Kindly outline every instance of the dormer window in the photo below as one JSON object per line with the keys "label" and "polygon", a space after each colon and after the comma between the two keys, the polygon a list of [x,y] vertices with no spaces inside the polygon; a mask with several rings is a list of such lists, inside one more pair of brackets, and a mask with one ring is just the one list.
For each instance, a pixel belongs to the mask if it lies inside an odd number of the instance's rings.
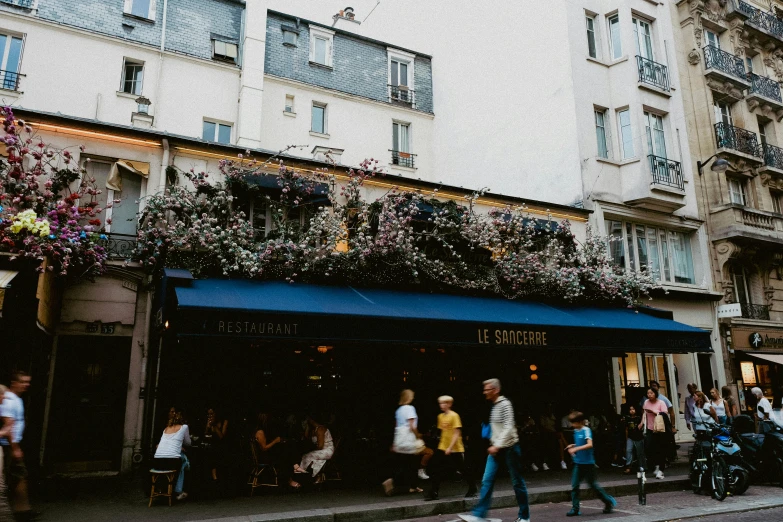
{"label": "dormer window", "polygon": [[236,43],[228,42],[214,39],[212,40],[213,46],[213,58],[219,60],[228,61],[234,63],[236,63],[238,55],[238,47]]}
{"label": "dormer window", "polygon": [[334,32],[320,27],[310,26],[310,44],[309,61],[314,64],[325,66],[331,68],[333,65],[333,40]]}
{"label": "dormer window", "polygon": [[291,47],[296,47],[298,43],[299,30],[291,26],[284,25],[281,27],[283,36],[283,45]]}

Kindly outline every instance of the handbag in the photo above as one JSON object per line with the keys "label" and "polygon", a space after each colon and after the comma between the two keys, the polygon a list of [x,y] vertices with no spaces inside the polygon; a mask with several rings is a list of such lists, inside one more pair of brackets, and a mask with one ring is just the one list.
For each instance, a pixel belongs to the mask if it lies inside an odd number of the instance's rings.
{"label": "handbag", "polygon": [[663,414],[659,413],[654,419],[653,432],[656,433],[666,433],[666,426],[664,418],[663,419]]}
{"label": "handbag", "polygon": [[425,449],[425,442],[417,437],[410,428],[406,426],[400,426],[395,428],[394,441],[393,439],[392,449],[395,453],[404,454],[419,454]]}
{"label": "handbag", "polygon": [[482,422],[481,425],[481,435],[482,439],[487,440],[491,440],[492,432],[491,428],[491,424],[486,422]]}

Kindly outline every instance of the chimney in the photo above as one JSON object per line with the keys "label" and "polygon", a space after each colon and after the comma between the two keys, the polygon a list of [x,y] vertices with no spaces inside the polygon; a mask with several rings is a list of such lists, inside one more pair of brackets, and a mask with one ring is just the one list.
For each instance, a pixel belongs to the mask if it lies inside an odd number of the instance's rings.
{"label": "chimney", "polygon": [[[357,21],[355,18],[354,8],[350,7],[346,7],[333,16],[334,23],[333,23],[332,27],[335,27],[340,20],[352,23],[350,24],[342,24],[344,25],[349,25],[354,24],[358,25],[362,22]],[[352,27],[344,27],[347,29]]]}

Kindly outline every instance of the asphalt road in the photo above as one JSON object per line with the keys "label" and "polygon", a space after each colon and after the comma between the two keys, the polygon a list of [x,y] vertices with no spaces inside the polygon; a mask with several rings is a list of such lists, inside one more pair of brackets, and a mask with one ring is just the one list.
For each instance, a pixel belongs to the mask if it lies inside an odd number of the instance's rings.
{"label": "asphalt road", "polygon": [[[783,521],[783,508],[775,508],[773,509],[757,510],[749,511],[742,513],[736,513],[731,515],[731,521],[750,522],[764,522]],[[708,516],[688,519],[688,520],[710,522],[723,521],[727,519],[726,515],[719,514]]]}

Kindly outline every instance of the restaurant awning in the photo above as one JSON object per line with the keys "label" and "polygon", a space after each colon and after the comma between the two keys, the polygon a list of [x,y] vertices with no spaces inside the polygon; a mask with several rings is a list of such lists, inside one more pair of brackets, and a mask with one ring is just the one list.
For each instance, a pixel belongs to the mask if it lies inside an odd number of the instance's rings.
{"label": "restaurant awning", "polygon": [[709,332],[674,321],[659,313],[645,313],[630,309],[557,305],[495,298],[406,292],[389,290],[242,280],[205,279],[192,281],[176,289],[177,312],[173,328],[180,336],[213,336],[225,338],[260,338],[326,342],[333,341],[396,343],[410,343],[418,345],[513,346],[536,349],[583,349],[628,352],[684,353],[712,351]]}
{"label": "restaurant awning", "polygon": [[755,358],[761,359],[765,361],[783,365],[783,354],[773,354],[761,353],[747,352],[746,350],[745,354]]}

